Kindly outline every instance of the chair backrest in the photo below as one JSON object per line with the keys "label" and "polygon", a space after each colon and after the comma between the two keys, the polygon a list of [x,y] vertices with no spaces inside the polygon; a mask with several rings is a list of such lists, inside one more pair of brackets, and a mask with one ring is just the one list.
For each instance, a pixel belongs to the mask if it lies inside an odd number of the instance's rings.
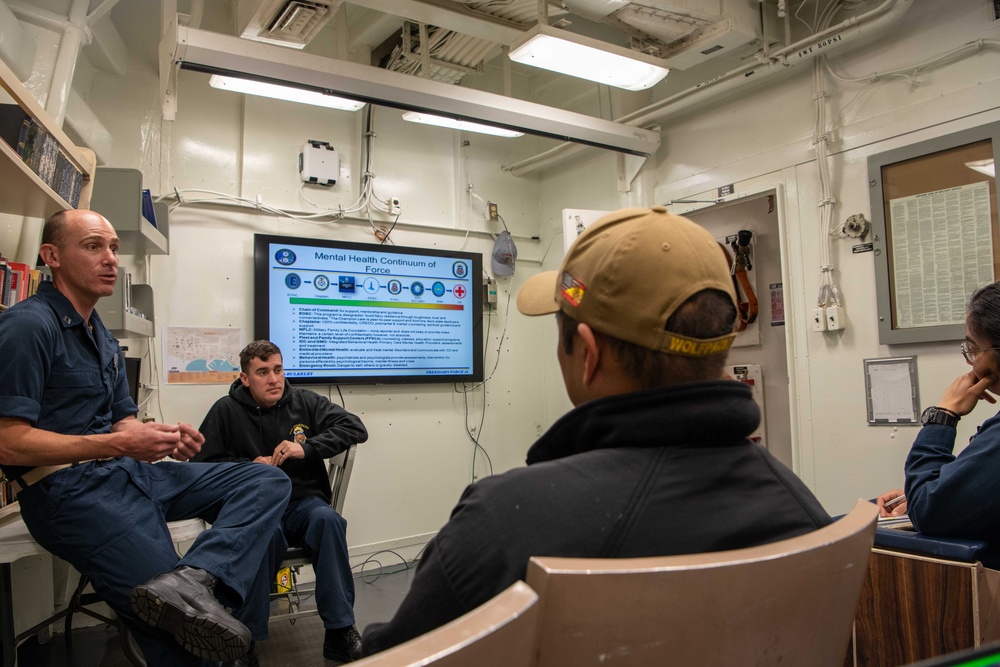
{"label": "chair backrest", "polygon": [[348,486],[353,469],[357,445],[351,445],[348,449],[338,455],[327,460],[329,478],[332,491],[332,497],[331,506],[342,516]]}
{"label": "chair backrest", "polygon": [[630,559],[531,558],[525,580],[539,595],[540,614],[537,667],[613,664],[620,667],[644,665],[768,665],[826,667],[843,666],[861,587],[869,558],[878,511],[874,504],[860,500],[850,514],[826,527],[801,536],[761,546],[723,552]]}
{"label": "chair backrest", "polygon": [[427,665],[438,667],[525,667],[531,666],[537,632],[538,596],[524,583],[519,581],[479,607],[451,622],[410,641],[354,663],[351,667],[417,667]]}
{"label": "chair backrest", "polygon": [[[353,469],[357,445],[351,445],[348,449],[334,457],[327,459],[328,474],[332,492],[331,505],[342,516],[350,479]],[[282,566],[301,566],[310,562],[303,547],[289,547],[282,562]],[[276,620],[289,618],[289,614],[271,614],[271,620]],[[310,615],[317,612],[298,612],[294,615]]]}

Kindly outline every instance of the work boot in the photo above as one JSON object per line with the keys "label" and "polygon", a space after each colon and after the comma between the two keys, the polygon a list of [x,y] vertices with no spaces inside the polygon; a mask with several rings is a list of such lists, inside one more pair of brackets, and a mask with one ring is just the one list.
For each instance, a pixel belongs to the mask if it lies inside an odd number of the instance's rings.
{"label": "work boot", "polygon": [[356,626],[352,625],[341,629],[326,629],[323,653],[325,659],[337,661],[342,664],[358,660],[361,656],[361,636]]}
{"label": "work boot", "polygon": [[243,658],[249,650],[252,636],[249,630],[229,613],[214,597],[215,577],[205,570],[183,566],[156,576],[132,590],[130,600],[132,609],[142,621],[171,634],[184,649],[198,657],[218,661],[234,661]]}
{"label": "work boot", "polygon": [[260,664],[255,652],[255,643],[251,640],[250,647],[245,655],[236,661],[223,663],[223,667],[260,667]]}

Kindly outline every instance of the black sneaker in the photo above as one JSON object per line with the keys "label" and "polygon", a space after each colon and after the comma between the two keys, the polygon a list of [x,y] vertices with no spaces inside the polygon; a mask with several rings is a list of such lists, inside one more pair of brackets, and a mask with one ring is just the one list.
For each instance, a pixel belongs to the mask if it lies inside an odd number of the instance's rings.
{"label": "black sneaker", "polygon": [[357,660],[361,657],[361,636],[356,626],[352,625],[345,628],[337,629],[326,629],[323,650],[324,659],[337,661],[341,664],[347,663]]}

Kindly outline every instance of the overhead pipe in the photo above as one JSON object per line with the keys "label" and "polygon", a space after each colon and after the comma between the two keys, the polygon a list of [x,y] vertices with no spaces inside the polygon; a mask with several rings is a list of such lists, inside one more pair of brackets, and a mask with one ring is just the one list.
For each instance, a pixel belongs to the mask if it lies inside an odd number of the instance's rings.
{"label": "overhead pipe", "polygon": [[7,0],[8,8],[20,19],[27,22],[52,32],[62,33],[66,26],[67,19],[66,15],[61,14],[29,4],[20,0]]}
{"label": "overhead pipe", "polygon": [[[881,29],[897,21],[910,9],[914,0],[886,0],[882,5],[856,17],[852,17],[832,27],[771,53],[766,64],[750,63],[619,118],[615,122],[640,127],[663,120],[672,115],[780,72],[787,72],[794,67],[821,55],[826,55],[841,48],[872,31]],[[584,150],[583,145],[562,143],[553,148],[510,165],[502,166],[502,170],[520,176],[555,164]]]}
{"label": "overhead pipe", "polygon": [[69,10],[68,20],[63,29],[63,36],[60,42],[45,108],[59,128],[64,124],[74,74],[83,45],[89,42],[92,36],[87,25],[87,14],[90,0],[72,0]]}

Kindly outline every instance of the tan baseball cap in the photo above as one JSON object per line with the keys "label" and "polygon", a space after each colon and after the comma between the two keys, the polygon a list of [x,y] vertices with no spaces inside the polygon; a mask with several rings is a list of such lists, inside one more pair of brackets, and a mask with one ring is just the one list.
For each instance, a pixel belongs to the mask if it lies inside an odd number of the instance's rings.
{"label": "tan baseball cap", "polygon": [[661,352],[693,357],[702,357],[726,351],[731,345],[736,333],[709,339],[696,339],[666,331],[665,324],[678,307],[694,294],[706,289],[723,291],[737,304],[731,273],[723,251],[709,232],[687,218],[670,214],[663,205],[650,208],[623,209],[604,216],[586,229],[571,246],[559,270],[540,273],[527,280],[517,295],[517,306],[521,313],[531,316],[555,313],[560,310],[575,320],[586,323],[599,332]]}

